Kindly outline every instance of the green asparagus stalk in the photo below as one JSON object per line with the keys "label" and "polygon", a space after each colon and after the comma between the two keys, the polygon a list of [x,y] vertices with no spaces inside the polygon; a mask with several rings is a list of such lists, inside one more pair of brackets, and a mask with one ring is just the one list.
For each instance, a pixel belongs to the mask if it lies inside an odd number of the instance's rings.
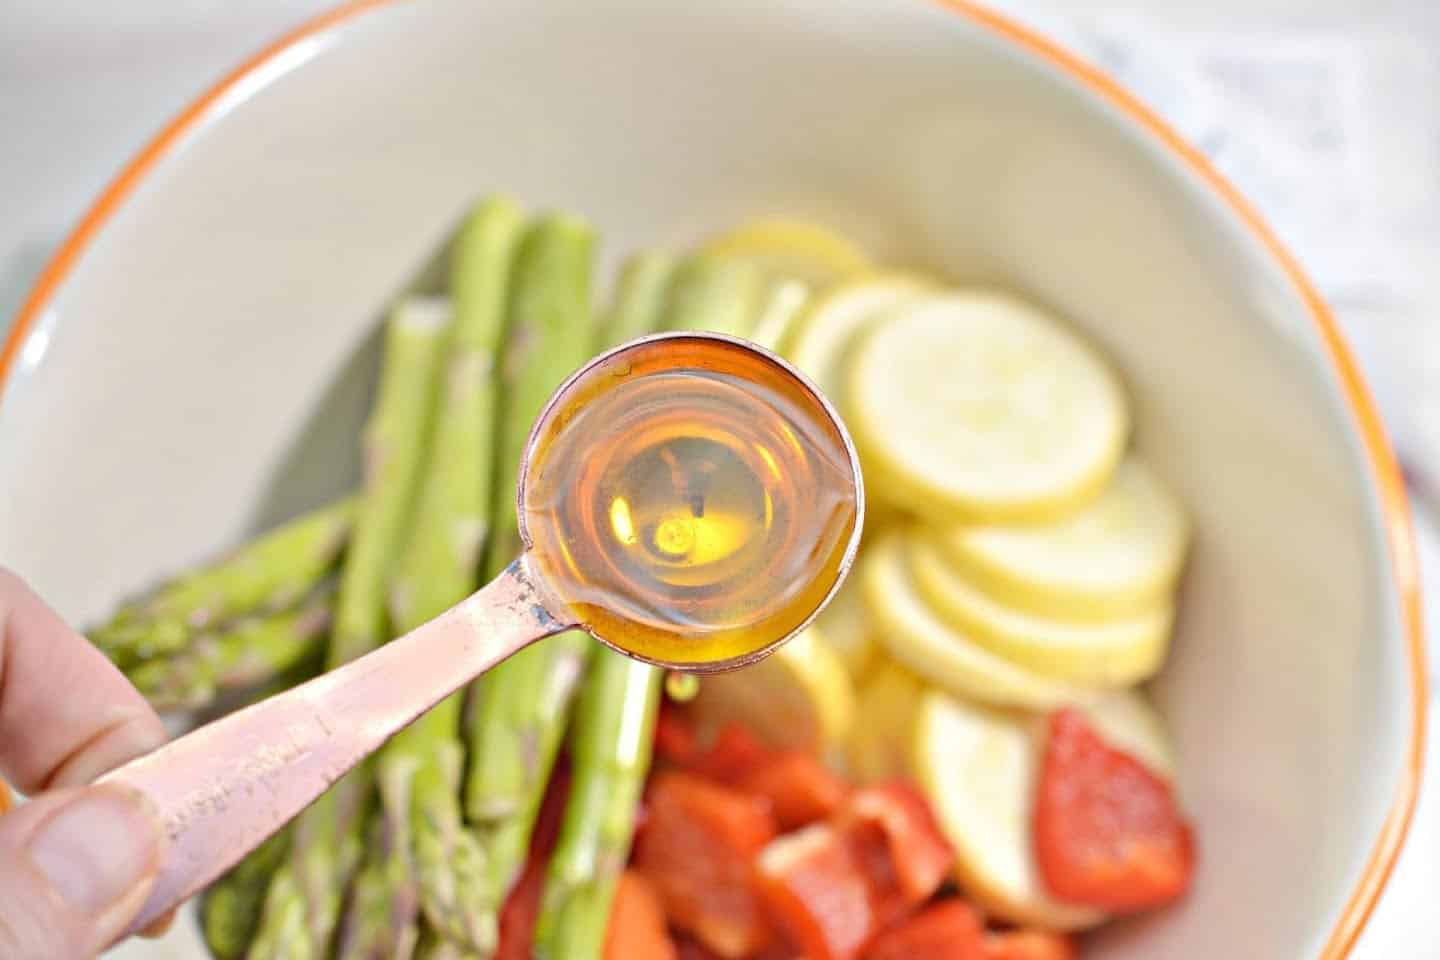
{"label": "green asparagus stalk", "polygon": [[270,878],[284,861],[289,849],[290,835],[287,829],[271,837],[212,886],[206,894],[201,906],[201,920],[204,939],[216,960],[238,960],[245,956],[253,936]]}
{"label": "green asparagus stalk", "polygon": [[774,352],[781,352],[785,347],[791,331],[811,300],[810,290],[804,283],[794,280],[780,280],[771,284],[762,300],[757,319],[747,339]]}
{"label": "green asparagus stalk", "polygon": [[606,649],[595,654],[578,703],[570,743],[573,778],[558,843],[548,867],[537,925],[534,956],[543,960],[600,960],[617,882],[629,855],[637,808],[651,757],[654,727],[660,699],[661,671]]}
{"label": "green asparagus stalk", "polygon": [[462,946],[454,941],[441,937],[428,929],[422,931],[422,936],[415,953],[415,960],[482,960],[486,955]]}
{"label": "green asparagus stalk", "polygon": [[[386,639],[385,587],[390,567],[413,509],[420,465],[424,462],[434,405],[440,347],[452,313],[448,303],[434,299],[411,298],[399,303],[388,323],[378,398],[365,432],[366,480],[349,547],[343,563],[327,665],[336,668],[373,649]],[[361,829],[372,783],[369,767],[363,767],[343,779],[302,814],[294,824],[292,854],[273,880],[250,956],[256,960],[273,957],[300,960],[326,957],[337,922],[342,896],[359,861],[363,846]]]}
{"label": "green asparagus stalk", "polygon": [[198,633],[238,618],[281,610],[300,600],[332,571],[348,536],[356,509],[356,498],[348,498],[299,517],[234,550],[219,561],[165,583],[146,596],[121,606],[110,622],[89,631],[91,641],[122,667],[183,649]]}
{"label": "green asparagus stalk", "polygon": [[622,267],[614,299],[600,326],[599,337],[602,349],[607,349],[659,329],[666,296],[675,272],[675,258],[666,252],[650,251],[632,255]]}
{"label": "green asparagus stalk", "polygon": [[[305,914],[306,904],[298,871],[293,866],[292,853],[271,876],[261,904],[247,958],[288,957],[318,960],[327,956],[326,948],[316,949],[312,939],[313,933]],[[291,827],[291,851],[301,839],[308,842],[314,838],[314,832],[298,829]]]}
{"label": "green asparagus stalk", "polygon": [[398,787],[407,795],[395,798],[387,787],[387,781],[381,777],[381,814],[371,819],[368,854],[355,878],[351,893],[349,908],[341,925],[335,956],[371,960],[409,960],[413,955],[419,939],[413,860],[408,849],[408,780],[398,780]]}
{"label": "green asparagus stalk", "polygon": [[[575,630],[532,645],[486,675],[475,685],[476,709],[471,710],[470,741],[472,753],[465,808],[479,835],[484,853],[484,880],[480,888],[488,916],[494,917],[520,874],[526,858],[528,842],[561,739],[575,688],[593,641]],[[521,454],[533,421],[554,388],[590,355],[594,339],[589,301],[595,235],[588,224],[572,217],[551,216],[531,227],[522,241],[511,295],[509,329],[501,375],[504,388],[491,538],[487,559],[487,574],[495,576],[521,552],[513,497]]]}
{"label": "green asparagus stalk", "polygon": [[221,693],[249,688],[283,675],[319,652],[331,623],[333,591],[322,588],[297,608],[274,614],[249,618],[217,632],[204,634],[176,654],[143,662],[128,671],[128,678],[156,709],[162,711],[197,710],[211,706]]}
{"label": "green asparagus stalk", "polygon": [[701,330],[738,336],[748,336],[753,328],[765,284],[764,277],[758,267],[746,262],[726,260],[702,254],[689,257],[678,268],[666,298],[665,319],[668,330]]}
{"label": "green asparagus stalk", "polygon": [[487,573],[497,576],[521,551],[514,497],[521,456],[531,428],[547,400],[566,377],[591,356],[595,336],[590,302],[595,236],[590,225],[577,217],[553,213],[527,229],[521,242],[508,307],[507,334],[499,372],[503,397],[498,444],[492,534],[486,553]]}
{"label": "green asparagus stalk", "polygon": [[[506,301],[512,262],[523,223],[523,212],[510,200],[494,199],[478,205],[457,238],[452,270],[455,313],[444,362],[445,374],[434,426],[433,452],[422,480],[415,521],[390,581],[389,610],[396,632],[408,632],[457,603],[476,589],[492,497],[493,440],[496,402],[495,359],[504,331]],[[439,935],[475,949],[494,949],[495,925],[479,900],[482,855],[476,839],[465,829],[459,796],[464,747],[460,739],[461,695],[446,700],[388,743],[377,763],[384,812],[382,841],[372,844],[370,862],[359,877],[341,958],[410,956],[417,938],[419,908]]]}

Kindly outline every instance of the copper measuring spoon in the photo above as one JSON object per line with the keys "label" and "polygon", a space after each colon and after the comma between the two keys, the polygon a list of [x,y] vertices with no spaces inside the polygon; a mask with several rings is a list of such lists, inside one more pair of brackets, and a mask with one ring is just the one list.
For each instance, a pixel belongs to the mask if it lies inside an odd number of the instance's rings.
{"label": "copper measuring spoon", "polygon": [[[210,883],[286,824],[341,777],[423,713],[500,662],[538,640],[577,627],[624,654],[669,668],[702,673],[733,669],[761,659],[804,628],[835,593],[854,559],[863,525],[864,494],[857,454],[837,412],[811,382],[779,358],[743,340],[714,334],[680,333],[641,338],[598,356],[572,375],[551,397],[528,436],[516,496],[524,551],[494,580],[437,618],[344,666],[196,730],[106,775],[100,782],[123,784],[144,793],[157,809],[168,836],[168,849],[155,886],[129,932],[143,929]],[[725,354],[786,382],[789,397],[832,436],[836,463],[848,464],[853,508],[835,553],[836,563],[817,571],[811,582],[833,579],[801,622],[726,659],[674,663],[640,655],[586,625],[553,588],[526,524],[526,497],[534,485],[531,470],[543,440],[607,383],[670,354],[687,357],[688,369],[716,369]]]}

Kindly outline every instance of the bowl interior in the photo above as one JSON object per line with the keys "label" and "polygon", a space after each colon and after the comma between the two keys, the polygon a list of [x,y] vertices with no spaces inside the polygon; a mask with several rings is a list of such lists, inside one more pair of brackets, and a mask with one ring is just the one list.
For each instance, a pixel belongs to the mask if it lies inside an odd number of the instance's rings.
{"label": "bowl interior", "polygon": [[782,213],[815,218],[858,236],[886,259],[965,280],[1005,283],[1056,307],[1108,350],[1134,392],[1138,446],[1189,503],[1197,529],[1173,659],[1156,687],[1180,744],[1184,793],[1197,818],[1202,863],[1195,892],[1182,906],[1100,936],[1096,957],[1313,956],[1360,876],[1399,777],[1409,709],[1397,600],[1361,444],[1307,308],[1276,262],[1207,187],[1121,113],[966,15],[923,1],[848,6],[814,0],[738,0],[722,5],[499,0],[474,5],[416,1],[362,15],[294,44],[219,97],[152,169],[87,248],[34,327],[0,407],[0,554],[75,620],[97,616],[121,593],[355,483],[358,429],[374,371],[376,319],[390,296],[423,278],[472,197],[498,188],[534,205],[579,209],[603,229],[607,265],[638,245],[682,245],[745,214]]}

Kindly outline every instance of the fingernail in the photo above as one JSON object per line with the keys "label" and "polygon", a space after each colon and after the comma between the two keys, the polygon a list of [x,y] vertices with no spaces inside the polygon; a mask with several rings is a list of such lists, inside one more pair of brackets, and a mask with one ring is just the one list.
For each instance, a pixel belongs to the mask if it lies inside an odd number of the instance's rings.
{"label": "fingernail", "polygon": [[85,790],[45,821],[31,838],[28,849],[34,863],[64,900],[81,911],[98,912],[115,903],[155,870],[160,846],[159,830],[144,800],[137,794],[122,789],[102,787]]}
{"label": "fingernail", "polygon": [[147,938],[160,938],[169,932],[175,922],[177,914],[172,910],[151,923],[140,931],[140,936]]}

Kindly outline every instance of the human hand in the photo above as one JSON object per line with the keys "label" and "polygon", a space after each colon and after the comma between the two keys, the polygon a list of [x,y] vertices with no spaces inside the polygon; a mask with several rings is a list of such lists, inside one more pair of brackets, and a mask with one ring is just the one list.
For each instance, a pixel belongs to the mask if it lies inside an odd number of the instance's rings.
{"label": "human hand", "polygon": [[166,738],[159,718],[121,673],[82,636],[70,628],[15,575],[0,567],[0,774],[33,799],[0,818],[0,956],[17,960],[65,960],[92,957],[115,941],[140,909],[156,879],[164,842],[157,820],[142,795],[118,786],[85,786],[101,774],[160,745]]}

